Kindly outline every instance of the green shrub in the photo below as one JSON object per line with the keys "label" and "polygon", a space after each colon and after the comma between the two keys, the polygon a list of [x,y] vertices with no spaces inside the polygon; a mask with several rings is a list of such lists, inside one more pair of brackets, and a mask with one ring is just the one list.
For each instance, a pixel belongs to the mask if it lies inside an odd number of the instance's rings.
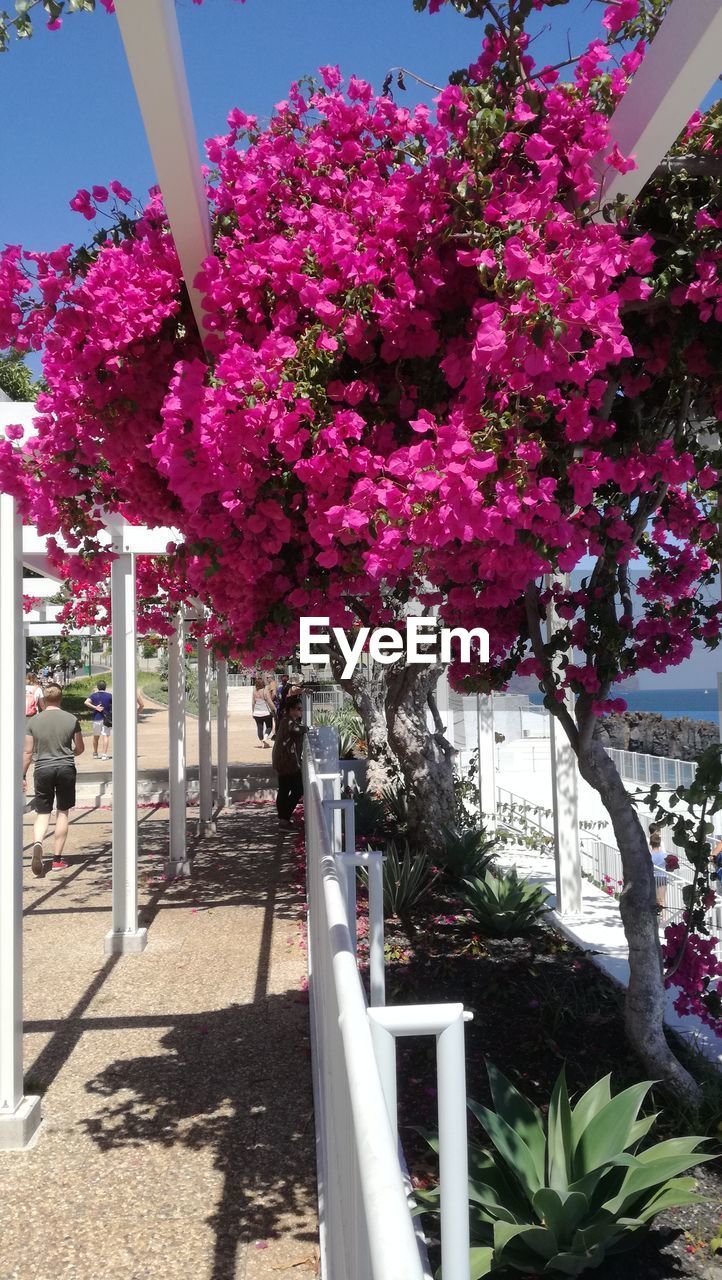
{"label": "green shrub", "polygon": [[400,784],[391,784],[381,789],[379,797],[383,807],[386,830],[392,835],[404,834],[408,828],[408,802],[406,792]]}
{"label": "green shrub", "polygon": [[[508,1269],[530,1275],[575,1276],[600,1265],[606,1256],[627,1251],[641,1242],[656,1214],[672,1207],[703,1202],[693,1191],[694,1178],[679,1176],[712,1157],[696,1150],[703,1139],[692,1137],[676,1138],[639,1150],[657,1116],[638,1119],[639,1110],[652,1082],[638,1083],[612,1098],[609,1075],[597,1082],[571,1107],[563,1069],[554,1087],[546,1119],[499,1071],[487,1065],[495,1111],[469,1102],[470,1108],[491,1142],[490,1148],[469,1144],[469,1187],[471,1239],[470,1280]],[[438,1188],[415,1193],[422,1206],[438,1212]],[[427,1137],[432,1147],[438,1150],[438,1141]]]}
{"label": "green shrub", "polygon": [[385,813],[383,805],[380,799],[368,792],[361,792],[354,795],[355,813],[355,831],[357,836],[373,838],[385,840]]}
{"label": "green shrub", "polygon": [[549,894],[545,888],[518,877],[516,869],[512,869],[500,878],[487,871],[482,878],[467,879],[462,883],[461,894],[463,901],[472,913],[476,923],[484,934],[495,937],[514,937],[531,931],[538,923],[548,909]]}
{"label": "green shrub", "polygon": [[455,879],[472,879],[481,875],[487,868],[492,860],[496,842],[493,837],[489,837],[483,828],[459,830],[455,827],[448,827],[443,830],[443,848],[437,853],[437,861]]}
{"label": "green shrub", "polygon": [[387,916],[392,915],[402,918],[411,914],[423,899],[436,877],[430,857],[427,853],[412,853],[408,842],[404,842],[403,852],[400,856],[396,843],[390,840],[387,845],[383,868],[384,911]]}
{"label": "green shrub", "polygon": [[350,703],[339,710],[330,711],[321,709],[313,712],[313,723],[315,727],[330,726],[337,730],[339,738],[339,759],[352,759],[364,755],[366,751],[366,739],[363,721]]}

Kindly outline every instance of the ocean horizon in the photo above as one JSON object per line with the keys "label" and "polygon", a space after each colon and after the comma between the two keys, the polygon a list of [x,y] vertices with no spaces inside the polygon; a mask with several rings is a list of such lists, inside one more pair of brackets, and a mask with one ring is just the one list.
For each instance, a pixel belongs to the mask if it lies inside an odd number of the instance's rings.
{"label": "ocean horizon", "polygon": [[[708,721],[719,725],[717,691],[715,687],[694,689],[631,690],[620,687],[613,692],[613,696],[624,698],[630,711],[649,712],[657,713],[666,718],[686,717],[690,719]],[[541,694],[532,694],[531,701],[540,704],[543,700]]]}

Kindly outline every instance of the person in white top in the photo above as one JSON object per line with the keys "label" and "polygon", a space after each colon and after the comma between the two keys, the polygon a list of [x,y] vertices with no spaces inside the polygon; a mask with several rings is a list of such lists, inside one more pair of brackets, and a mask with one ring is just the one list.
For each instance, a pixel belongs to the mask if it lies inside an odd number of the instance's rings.
{"label": "person in white top", "polygon": [[43,691],[38,681],[38,677],[33,672],[28,672],[26,676],[25,693],[25,711],[26,719],[30,718],[40,713],[45,707],[45,701],[43,695]]}
{"label": "person in white top", "polygon": [[264,679],[259,677],[255,682],[255,686],[252,698],[252,714],[255,722],[258,739],[258,747],[270,749],[270,738],[272,734],[275,711],[275,707]]}

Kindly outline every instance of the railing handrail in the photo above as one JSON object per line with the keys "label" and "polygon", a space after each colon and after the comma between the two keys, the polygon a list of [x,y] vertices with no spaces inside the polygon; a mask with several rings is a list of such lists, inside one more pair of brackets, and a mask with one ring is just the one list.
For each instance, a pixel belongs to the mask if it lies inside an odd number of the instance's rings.
{"label": "railing handrail", "polygon": [[424,1280],[424,1273],[399,1161],[397,1145],[388,1113],[375,1054],[363,985],[358,971],[347,920],[344,895],[326,824],[321,786],[311,749],[304,752],[307,785],[306,796],[315,810],[314,825],[320,840],[320,879],[324,900],[332,970],[353,1124],[356,1135],[356,1151],[372,1269],[373,1280]]}

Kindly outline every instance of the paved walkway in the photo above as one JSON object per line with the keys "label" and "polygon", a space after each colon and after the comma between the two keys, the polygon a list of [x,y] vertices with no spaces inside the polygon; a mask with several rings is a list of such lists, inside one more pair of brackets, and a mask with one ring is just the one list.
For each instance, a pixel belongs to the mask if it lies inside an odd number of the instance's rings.
{"label": "paved walkway", "polygon": [[[247,696],[241,700],[237,695],[247,690],[231,690],[228,739],[229,762],[237,764],[270,765],[271,751],[259,746],[254,722],[250,713],[250,687]],[[168,710],[166,706],[152,700],[144,694],[145,709],[138,718],[138,771],[168,767]],[[92,753],[92,734],[85,733],[86,751],[78,760],[79,774],[91,773],[110,776],[112,768],[112,760],[94,759]],[[198,717],[188,714],[186,718],[186,757],[188,766],[198,765]],[[213,758],[215,763],[217,747],[215,719],[212,726],[213,740]],[[249,705],[247,709],[237,705],[241,701],[247,701]]]}
{"label": "paved walkway", "polygon": [[166,883],[160,870],[167,847],[167,809],[141,811],[141,922],[149,927],[149,945],[141,956],[104,957],[102,940],[110,924],[110,823],[98,810],[74,813],[68,847],[69,869],[35,881],[29,871],[31,814],[26,818],[25,943],[26,1090],[43,1094],[44,1127],[30,1152],[0,1154],[0,1280],[256,1280],[317,1275],[314,1142],[301,903],[293,861],[296,837],[279,835],[273,809],[261,805],[224,811],[216,834],[197,845],[193,878]]}

